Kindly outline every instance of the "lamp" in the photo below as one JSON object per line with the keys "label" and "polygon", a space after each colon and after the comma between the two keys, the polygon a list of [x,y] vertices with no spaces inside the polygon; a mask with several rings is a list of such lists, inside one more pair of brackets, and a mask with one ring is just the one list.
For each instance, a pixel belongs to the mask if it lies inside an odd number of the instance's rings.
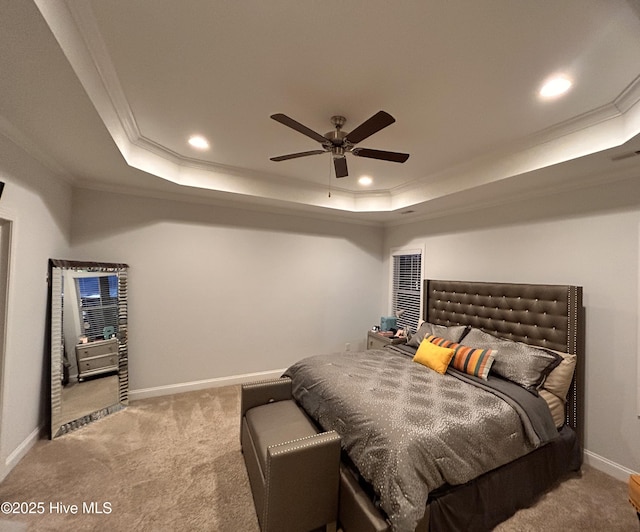
{"label": "lamp", "polygon": [[[401,337],[403,336],[408,338],[409,334],[409,329],[408,325],[405,324],[403,328],[398,330],[396,334],[396,336]],[[403,309],[398,309],[394,312],[396,319],[397,320],[398,320],[404,315],[406,311]]]}
{"label": "lamp", "polygon": [[397,320],[405,314],[405,310],[398,309],[394,311],[394,316],[386,316],[381,317],[381,322],[380,327],[381,331],[388,331],[393,330],[397,337],[398,335]]}

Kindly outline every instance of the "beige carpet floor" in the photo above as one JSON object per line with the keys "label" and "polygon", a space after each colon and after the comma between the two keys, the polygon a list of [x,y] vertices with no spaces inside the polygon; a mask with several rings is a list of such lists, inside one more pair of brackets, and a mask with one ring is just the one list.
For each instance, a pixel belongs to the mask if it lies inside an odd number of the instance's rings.
{"label": "beige carpet floor", "polygon": [[[52,441],[40,440],[0,485],[0,502],[32,503],[31,510],[40,511],[36,503],[42,502],[43,514],[12,515],[0,514],[0,531],[16,532],[29,531],[188,531],[255,532],[259,531],[239,444],[239,387],[234,386],[137,401],[125,409],[80,430]],[[582,474],[568,479],[538,501],[534,507],[521,511],[497,528],[498,532],[577,531],[640,531],[636,515],[627,501],[626,484],[586,466]]]}

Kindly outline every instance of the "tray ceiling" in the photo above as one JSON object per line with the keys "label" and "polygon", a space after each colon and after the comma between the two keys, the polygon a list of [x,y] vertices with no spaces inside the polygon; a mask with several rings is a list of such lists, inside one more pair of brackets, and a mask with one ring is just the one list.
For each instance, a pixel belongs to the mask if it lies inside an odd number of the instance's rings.
{"label": "tray ceiling", "polygon": [[[365,0],[306,2],[286,0],[229,2],[194,0],[38,0],[9,4],[2,24],[2,61],[12,75],[11,85],[3,75],[0,130],[81,186],[126,189],[132,191],[284,206],[318,212],[354,213],[364,219],[388,220],[410,210],[419,213],[461,206],[472,191],[490,190],[494,202],[504,181],[504,194],[519,195],[637,175],[640,157],[617,158],[640,150],[640,19],[635,1],[574,0],[529,2],[494,0],[403,1]],[[347,132],[381,109],[395,116],[396,122],[361,143],[365,147],[411,153],[407,163],[397,164],[348,156],[349,178],[335,179],[329,154],[278,162],[268,160],[274,155],[318,149],[316,142],[268,118],[281,112],[322,134],[332,129],[330,116],[344,115]],[[561,72],[573,80],[573,87],[565,96],[545,102],[537,93],[544,79]],[[196,151],[187,144],[188,136],[197,133],[210,140],[208,151]],[[357,183],[361,175],[371,176],[373,183],[365,188]]]}

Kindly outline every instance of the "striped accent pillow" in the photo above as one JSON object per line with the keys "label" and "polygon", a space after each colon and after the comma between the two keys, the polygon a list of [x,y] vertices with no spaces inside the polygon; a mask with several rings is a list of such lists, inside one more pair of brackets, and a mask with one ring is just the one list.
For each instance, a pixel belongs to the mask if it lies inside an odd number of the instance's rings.
{"label": "striped accent pillow", "polygon": [[495,357],[495,350],[489,349],[474,348],[465,345],[459,344],[434,336],[428,336],[427,340],[439,346],[454,349],[454,355],[450,363],[455,369],[480,378],[486,380]]}

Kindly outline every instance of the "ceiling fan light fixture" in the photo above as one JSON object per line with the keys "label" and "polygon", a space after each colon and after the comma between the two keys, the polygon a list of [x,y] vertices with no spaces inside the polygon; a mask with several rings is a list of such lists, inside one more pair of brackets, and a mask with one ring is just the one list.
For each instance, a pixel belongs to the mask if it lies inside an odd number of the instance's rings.
{"label": "ceiling fan light fixture", "polygon": [[569,91],[573,83],[566,75],[557,75],[550,78],[543,84],[538,93],[541,99],[552,99],[560,96]]}
{"label": "ceiling fan light fixture", "polygon": [[189,145],[194,148],[200,150],[208,150],[210,146],[208,140],[204,137],[200,135],[191,135],[188,140]]}
{"label": "ceiling fan light fixture", "polygon": [[408,159],[410,154],[357,147],[358,143],[395,122],[392,116],[384,111],[379,111],[349,133],[342,132],[342,127],[346,122],[346,118],[340,115],[335,115],[330,118],[335,129],[322,135],[282,113],[277,113],[269,116],[274,120],[320,143],[322,149],[295,153],[269,158],[273,161],[279,162],[306,156],[320,154],[328,152],[332,155],[336,178],[341,178],[349,176],[345,154],[350,153],[354,156],[400,163],[404,163]]}

